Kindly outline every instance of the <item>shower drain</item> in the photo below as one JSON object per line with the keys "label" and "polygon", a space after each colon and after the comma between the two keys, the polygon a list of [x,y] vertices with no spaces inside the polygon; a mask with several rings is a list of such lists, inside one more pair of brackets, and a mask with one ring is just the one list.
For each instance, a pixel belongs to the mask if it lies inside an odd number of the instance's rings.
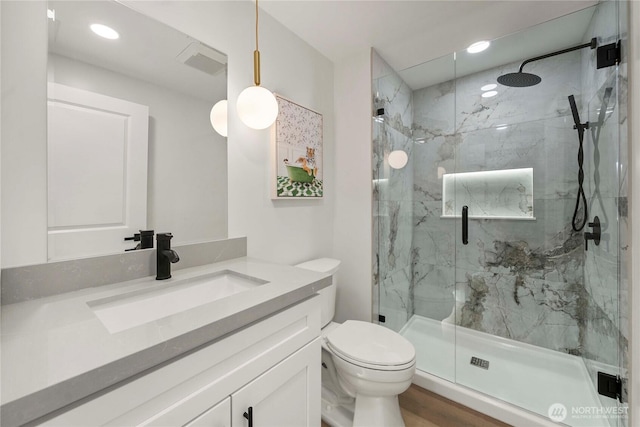
{"label": "shower drain", "polygon": [[471,365],[479,367],[488,370],[489,368],[489,361],[476,357],[472,357],[470,363]]}

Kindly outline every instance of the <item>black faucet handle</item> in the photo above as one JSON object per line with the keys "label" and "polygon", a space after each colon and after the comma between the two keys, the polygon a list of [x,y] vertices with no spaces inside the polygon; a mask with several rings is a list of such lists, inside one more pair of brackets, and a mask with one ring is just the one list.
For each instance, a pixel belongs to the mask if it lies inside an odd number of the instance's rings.
{"label": "black faucet handle", "polygon": [[154,243],[153,238],[154,234],[154,230],[140,230],[140,233],[141,249],[145,249],[152,248],[154,247]]}
{"label": "black faucet handle", "polygon": [[139,233],[135,233],[134,236],[126,237],[125,236],[124,241],[131,241],[129,240],[136,241],[140,241],[141,237],[141,234]]}

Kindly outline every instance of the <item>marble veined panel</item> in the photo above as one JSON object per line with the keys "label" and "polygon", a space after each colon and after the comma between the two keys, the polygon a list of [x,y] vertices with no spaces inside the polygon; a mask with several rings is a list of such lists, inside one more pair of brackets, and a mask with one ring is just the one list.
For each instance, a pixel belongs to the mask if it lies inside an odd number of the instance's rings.
{"label": "marble veined panel", "polygon": [[[455,262],[457,266],[466,270],[482,270],[488,266],[507,262],[514,269],[520,268],[517,263],[522,262],[525,269],[531,274],[536,274],[549,280],[582,283],[582,263],[578,268],[574,261],[583,259],[584,240],[581,232],[574,232],[571,225],[573,210],[565,201],[560,200],[554,201],[547,200],[538,202],[535,221],[522,221],[478,219],[469,221],[469,245],[462,245],[459,240],[461,220],[441,219],[442,222],[456,222]],[[420,238],[414,238],[414,245],[419,242]]]}
{"label": "marble veined panel", "polygon": [[385,119],[390,126],[407,136],[411,136],[411,129],[413,120],[412,101],[412,90],[392,68],[374,51],[372,59],[373,67],[376,76],[373,80],[373,101],[374,111],[380,108],[384,108],[385,112]]}
{"label": "marble veined panel", "polygon": [[585,187],[589,189],[589,194],[595,197],[617,197],[620,190],[620,176],[622,172],[620,154],[620,124],[618,118],[620,110],[617,101],[616,82],[609,79],[590,101],[588,105],[589,113],[588,117],[589,123],[589,128],[585,134]]}
{"label": "marble veined panel", "polygon": [[413,132],[415,140],[428,139],[446,135],[452,135],[455,131],[455,81],[452,80],[418,90],[413,93]]}
{"label": "marble veined panel", "polygon": [[437,320],[441,320],[448,317],[452,313],[455,302],[455,274],[454,269],[449,266],[442,266],[434,265],[422,262],[414,262],[413,269],[413,275],[414,285],[413,289],[414,307],[414,313],[420,315]]}
{"label": "marble veined panel", "polygon": [[515,271],[511,268],[503,265],[490,266],[483,271],[458,272],[458,290],[464,292],[465,301],[458,324],[473,329],[555,350],[573,354],[580,354],[580,345],[579,311],[584,294],[583,290],[578,284],[550,280],[538,277],[535,271],[531,276],[525,271]]}
{"label": "marble veined panel", "polygon": [[378,234],[378,243],[377,250],[379,261],[381,279],[384,279],[387,275],[392,274],[398,269],[410,264],[413,236],[412,229],[412,211],[411,202],[393,201],[382,201],[377,208]]}
{"label": "marble veined panel", "polygon": [[589,218],[593,218],[597,215],[602,223],[602,233],[600,245],[595,245],[594,241],[589,241],[588,249],[585,253],[585,265],[584,284],[591,297],[593,304],[597,305],[602,312],[607,315],[610,320],[616,324],[619,322],[619,270],[619,233],[617,221],[617,213],[616,198],[605,198],[599,200],[595,200],[591,207]]}
{"label": "marble veined panel", "polygon": [[407,265],[403,268],[399,268],[385,278],[381,278],[379,290],[380,308],[380,314],[386,317],[385,325],[395,331],[399,331],[413,313],[413,305],[411,275],[411,265]]}
{"label": "marble veined panel", "polygon": [[533,168],[533,200],[566,198],[575,199],[578,186],[578,134],[573,128],[573,121],[570,116],[562,116],[546,120],[516,124],[503,127],[483,129],[464,133],[456,140],[456,172],[468,172],[490,170]]}
{"label": "marble veined panel", "polygon": [[524,168],[522,169],[514,169],[444,174],[443,179],[443,216],[459,216],[463,206],[468,206],[469,217],[523,219],[534,219],[533,204],[533,168]]}
{"label": "marble veined panel", "polygon": [[448,135],[428,139],[421,143],[415,143],[413,150],[413,172],[414,197],[416,200],[435,201],[442,201],[442,178],[444,174],[454,172],[455,170],[455,151],[461,140],[461,135]]}
{"label": "marble veined panel", "polygon": [[499,76],[508,73],[516,72],[519,68],[520,62],[509,64],[464,77],[456,80],[456,130],[462,132],[511,124],[542,120],[570,114],[570,108],[567,97],[572,94],[576,95],[578,102],[581,91],[580,71],[581,59],[579,52],[572,52],[566,54],[527,64],[525,71],[540,76],[543,82],[535,86],[520,88],[500,85],[495,89],[498,95],[487,98],[483,97],[481,87],[488,83],[496,83]]}

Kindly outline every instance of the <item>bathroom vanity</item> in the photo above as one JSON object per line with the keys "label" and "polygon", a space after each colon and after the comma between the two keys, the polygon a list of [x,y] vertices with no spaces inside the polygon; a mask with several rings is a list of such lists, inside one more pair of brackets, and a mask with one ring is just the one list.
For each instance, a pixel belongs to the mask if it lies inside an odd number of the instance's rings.
{"label": "bathroom vanity", "polygon": [[177,271],[170,280],[159,281],[149,277],[2,306],[2,426],[16,426],[28,423],[59,426],[128,425],[250,426],[254,421],[260,425],[320,425],[320,306],[316,292],[330,284],[331,278],[315,272],[244,258],[230,260]]}

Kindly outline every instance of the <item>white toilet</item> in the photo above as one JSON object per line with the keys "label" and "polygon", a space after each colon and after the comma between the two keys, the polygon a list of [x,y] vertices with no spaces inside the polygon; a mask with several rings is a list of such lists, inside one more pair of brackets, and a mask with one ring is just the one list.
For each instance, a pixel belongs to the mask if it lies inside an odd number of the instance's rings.
{"label": "white toilet", "polygon": [[[318,292],[322,299],[322,388],[322,418],[334,427],[361,427],[404,426],[398,402],[397,396],[410,386],[415,369],[415,350],[412,344],[399,334],[382,326],[372,323],[352,320],[339,324],[331,321],[335,312],[336,281],[334,277],[332,285]],[[340,260],[322,258],[296,265],[304,269],[334,274],[338,269]]]}

